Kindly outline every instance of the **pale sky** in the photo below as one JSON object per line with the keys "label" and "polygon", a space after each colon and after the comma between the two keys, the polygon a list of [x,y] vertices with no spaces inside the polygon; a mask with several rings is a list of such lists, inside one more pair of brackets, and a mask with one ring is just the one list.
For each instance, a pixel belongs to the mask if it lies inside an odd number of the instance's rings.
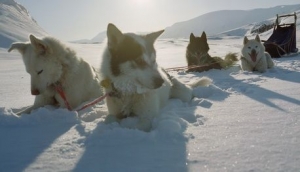
{"label": "pale sky", "polygon": [[177,22],[188,20],[209,12],[221,10],[246,10],[258,8],[267,8],[282,5],[300,4],[300,0],[15,0],[19,3],[26,7],[31,15],[38,23],[42,27],[51,35],[63,40],[68,41],[83,39],[91,39],[99,33],[105,31],[108,23],[113,23],[124,32],[144,32],[161,30]]}

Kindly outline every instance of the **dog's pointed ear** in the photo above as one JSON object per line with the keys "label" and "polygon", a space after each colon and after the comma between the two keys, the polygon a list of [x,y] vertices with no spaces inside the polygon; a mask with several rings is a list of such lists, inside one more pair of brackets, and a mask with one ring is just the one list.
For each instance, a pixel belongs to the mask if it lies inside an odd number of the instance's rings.
{"label": "dog's pointed ear", "polygon": [[205,32],[203,30],[201,37],[202,39],[207,40],[207,37]]}
{"label": "dog's pointed ear", "polygon": [[255,38],[255,39],[257,42],[261,42],[259,35],[257,34]]}
{"label": "dog's pointed ear", "polygon": [[248,43],[248,41],[249,41],[247,37],[245,35],[243,42],[244,45]]}
{"label": "dog's pointed ear", "polygon": [[193,42],[195,39],[196,38],[192,32],[190,35],[190,42]]}
{"label": "dog's pointed ear", "polygon": [[12,45],[11,43],[10,49],[9,47],[8,52],[10,52],[15,49],[16,49],[23,55],[25,51],[26,47],[27,44],[23,43],[13,43]]}
{"label": "dog's pointed ear", "polygon": [[51,50],[47,44],[47,43],[42,40],[38,38],[33,35],[30,35],[29,38],[32,45],[37,53],[38,54],[42,54],[51,53]]}
{"label": "dog's pointed ear", "polygon": [[119,43],[123,37],[123,33],[113,24],[109,23],[107,27],[107,32],[108,46],[111,47],[112,47]]}
{"label": "dog's pointed ear", "polygon": [[149,42],[154,43],[157,38],[165,31],[163,30],[159,30],[161,31],[154,32],[146,35],[146,38]]}

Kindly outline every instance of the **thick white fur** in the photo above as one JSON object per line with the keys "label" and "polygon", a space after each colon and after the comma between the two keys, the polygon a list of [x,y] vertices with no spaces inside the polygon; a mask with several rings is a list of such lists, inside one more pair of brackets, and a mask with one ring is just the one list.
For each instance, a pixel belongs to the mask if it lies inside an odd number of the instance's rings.
{"label": "thick white fur", "polygon": [[[241,52],[242,56],[241,61],[241,66],[243,70],[248,71],[252,71],[265,72],[268,68],[272,68],[274,65],[274,63],[269,53],[267,52],[265,52],[265,48],[263,44],[262,44],[260,40],[259,35],[257,35],[255,39],[250,40],[249,41],[247,37],[244,37],[243,47],[242,48]],[[252,50],[255,50],[258,54],[257,53],[257,58],[255,62],[252,61],[250,55]]]}
{"label": "thick white fur", "polygon": [[[160,111],[167,103],[170,98],[177,98],[188,103],[193,97],[192,86],[206,86],[210,84],[211,80],[207,78],[200,79],[191,86],[188,86],[182,83],[175,78],[170,79],[167,75],[161,68],[157,66],[155,52],[150,57],[145,54],[143,55],[143,59],[148,63],[150,67],[145,69],[130,68],[132,62],[128,62],[121,64],[122,73],[118,76],[113,76],[110,65],[112,57],[108,49],[110,45],[108,39],[108,46],[103,55],[100,70],[102,77],[107,79],[117,90],[120,94],[120,97],[114,96],[108,96],[106,99],[109,115],[107,121],[114,121],[126,117],[122,115],[135,114],[138,118],[137,128],[148,132],[151,128],[153,118],[159,115]],[[163,85],[158,88],[151,88],[151,81],[153,77],[158,77],[159,75],[164,81]],[[144,45],[143,40],[139,36],[132,34],[126,34],[129,35],[142,45]],[[103,89],[108,93],[112,91],[112,85]],[[150,83],[137,82],[138,78],[142,78]],[[108,30],[112,27],[116,29],[114,25],[110,24]],[[119,30],[117,34],[122,34]]]}
{"label": "thick white fur", "polygon": [[23,113],[29,113],[34,109],[47,105],[57,105],[60,107],[66,108],[64,101],[59,94],[55,91],[54,86],[55,83],[60,83],[66,95],[66,97],[72,109],[75,108],[84,102],[102,95],[100,80],[97,73],[87,62],[77,56],[75,52],[61,43],[57,40],[51,37],[47,37],[40,39],[30,34],[30,42],[24,43],[13,43],[8,51],[16,49],[20,52],[27,71],[31,77],[31,91],[33,95],[36,95],[34,105],[16,114],[20,115]]}

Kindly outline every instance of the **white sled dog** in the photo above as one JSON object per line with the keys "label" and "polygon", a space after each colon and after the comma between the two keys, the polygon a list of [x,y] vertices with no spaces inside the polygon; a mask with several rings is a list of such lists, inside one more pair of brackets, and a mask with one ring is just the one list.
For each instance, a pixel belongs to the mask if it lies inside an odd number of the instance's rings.
{"label": "white sled dog", "polygon": [[[34,109],[47,105],[54,105],[65,108],[72,109],[77,107],[82,103],[98,96],[102,95],[100,80],[97,72],[85,61],[77,56],[75,52],[61,43],[61,42],[56,39],[51,37],[37,38],[33,35],[29,35],[30,42],[22,43],[13,43],[9,49],[9,52],[15,49],[19,51],[23,58],[22,57],[26,70],[31,75],[31,94],[36,96],[33,106],[30,107],[17,113],[17,115],[21,115],[23,113],[29,113]],[[63,97],[63,96],[65,96],[65,101]]]}
{"label": "white sled dog", "polygon": [[269,53],[267,52],[265,52],[265,48],[263,44],[261,43],[259,35],[258,35],[254,38],[256,39],[248,40],[249,39],[245,36],[244,38],[243,45],[241,52],[242,55],[241,60],[241,66],[243,70],[248,71],[253,71],[264,72],[267,70],[265,69],[271,68],[274,66],[274,62],[273,62],[271,57]]}
{"label": "white sled dog", "polygon": [[203,78],[194,83],[189,86],[185,85],[169,75],[161,68],[156,64],[156,52],[154,48],[154,42],[163,32],[163,30],[145,35],[137,35],[133,33],[122,33],[114,24],[108,24],[107,31],[108,44],[103,55],[103,57],[100,68],[100,73],[103,79],[102,84],[107,95],[106,100],[109,115],[107,117],[106,122],[117,121],[130,116],[137,116],[138,121],[134,128],[146,131],[150,130],[152,126],[152,121],[159,113],[161,108],[165,106],[169,98],[178,98],[186,102],[190,101],[193,97],[192,91],[192,87],[209,85],[212,81],[208,78]]}

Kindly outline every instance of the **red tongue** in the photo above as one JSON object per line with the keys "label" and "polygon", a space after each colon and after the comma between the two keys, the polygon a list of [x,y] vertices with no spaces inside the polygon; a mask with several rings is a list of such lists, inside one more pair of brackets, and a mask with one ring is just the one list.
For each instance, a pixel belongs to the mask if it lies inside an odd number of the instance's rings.
{"label": "red tongue", "polygon": [[257,54],[259,54],[254,51],[251,51],[251,55],[249,52],[249,54],[253,62],[256,62]]}

